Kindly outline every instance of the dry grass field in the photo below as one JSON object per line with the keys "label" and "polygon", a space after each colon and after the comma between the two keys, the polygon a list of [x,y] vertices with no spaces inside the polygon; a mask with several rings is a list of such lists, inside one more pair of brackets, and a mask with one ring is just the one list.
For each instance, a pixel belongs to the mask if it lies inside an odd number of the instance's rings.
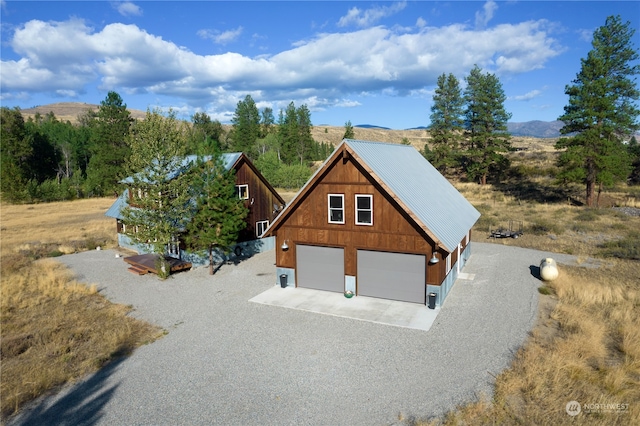
{"label": "dry grass field", "polygon": [[[473,240],[525,247],[575,255],[586,264],[588,258],[599,258],[599,267],[569,267],[561,265],[559,279],[541,286],[539,320],[529,339],[515,356],[511,367],[497,377],[494,395],[461,407],[441,418],[413,419],[408,423],[426,425],[527,424],[640,424],[640,217],[627,213],[637,213],[640,206],[640,189],[620,186],[601,195],[601,208],[589,209],[581,206],[582,187],[559,187],[551,178],[555,174],[553,141],[517,137],[513,144],[522,150],[511,153],[512,169],[501,183],[482,187],[473,183],[455,182],[456,187],[483,214],[473,230]],[[94,199],[35,205],[1,205],[2,364],[1,379],[3,417],[42,392],[94,370],[115,357],[157,337],[161,330],[127,317],[128,308],[111,304],[98,294],[92,283],[76,283],[69,273],[51,260],[32,262],[36,259],[114,245],[115,224],[103,215],[113,199]],[[397,142],[406,137],[420,150],[424,142],[419,133],[413,137],[363,133],[355,128],[357,138]],[[489,239],[490,231],[511,223],[522,226],[524,233],[519,239]],[[343,129],[318,127],[316,140],[323,141],[322,137],[341,139]],[[582,412],[573,418],[564,410],[567,403],[574,400],[582,403]],[[294,192],[283,194],[290,200]]]}
{"label": "dry grass field", "polygon": [[0,387],[1,413],[3,419],[16,411],[25,403],[47,391],[98,369],[110,361],[131,351],[136,347],[159,337],[162,331],[156,327],[127,316],[132,307],[112,304],[97,292],[95,284],[77,282],[67,269],[52,259],[42,258],[115,245],[115,224],[103,214],[113,201],[112,199],[90,199],[70,202],[30,205],[0,205],[2,243],[0,253],[0,286],[1,333],[0,359],[2,366],[0,373]]}

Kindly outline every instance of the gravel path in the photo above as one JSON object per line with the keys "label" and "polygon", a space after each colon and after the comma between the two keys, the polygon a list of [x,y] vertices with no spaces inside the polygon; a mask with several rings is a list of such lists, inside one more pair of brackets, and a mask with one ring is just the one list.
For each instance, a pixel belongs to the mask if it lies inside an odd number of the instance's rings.
{"label": "gravel path", "polygon": [[115,362],[98,373],[47,398],[37,401],[8,424],[131,425],[221,424],[226,425],[379,425],[400,423],[399,419],[432,417],[483,394],[490,394],[494,376],[507,367],[536,319],[539,282],[532,274],[544,257],[552,256],[560,263],[575,262],[573,257],[494,244],[473,243],[472,255],[464,269],[473,279],[457,281],[430,331],[426,332],[252,303],[247,300],[275,284],[274,251],[260,254],[237,265],[226,265],[212,278],[205,267],[178,274],[163,282],[154,276],[137,277],[126,271],[126,264],[110,250],[88,252],[57,258],[72,268],[83,282],[98,284],[99,290],[114,302],[134,305],[133,315],[167,328],[168,335],[135,351],[130,357]]}

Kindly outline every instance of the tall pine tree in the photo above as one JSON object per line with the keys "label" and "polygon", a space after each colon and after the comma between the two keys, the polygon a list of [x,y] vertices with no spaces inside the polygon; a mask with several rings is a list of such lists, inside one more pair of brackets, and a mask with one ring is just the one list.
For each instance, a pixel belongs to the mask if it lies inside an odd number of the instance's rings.
{"label": "tall pine tree", "polygon": [[87,190],[90,195],[100,196],[109,194],[117,188],[118,183],[124,176],[124,165],[130,153],[130,149],[127,143],[127,137],[133,121],[127,108],[119,94],[111,91],[101,103],[95,116],[91,142],[92,148],[92,155],[87,168]]}
{"label": "tall pine tree", "polygon": [[187,144],[187,131],[184,127],[184,123],[177,120],[174,113],[170,112],[168,117],[163,117],[157,109],[152,112],[148,111],[144,120],[137,122],[128,138],[132,154],[128,157],[127,168],[132,181],[128,182],[132,194],[130,206],[123,210],[123,220],[127,234],[138,242],[149,244],[155,253],[164,255],[168,244],[185,230],[187,219],[191,213],[189,188],[190,182],[187,172],[191,165],[185,163],[185,151]]}
{"label": "tall pine tree", "polygon": [[609,185],[627,178],[630,172],[630,160],[629,155],[622,142],[629,137],[639,128],[637,118],[640,113],[636,103],[640,96],[634,77],[640,70],[640,66],[631,64],[639,57],[631,41],[635,32],[630,26],[630,22],[622,23],[620,16],[611,16],[606,19],[605,25],[597,29],[593,35],[592,48],[585,59],[581,59],[581,69],[572,84],[566,86],[565,92],[569,97],[569,104],[564,107],[564,114],[558,118],[565,123],[560,131],[564,135],[575,134],[571,137],[559,139],[555,148],[562,150],[558,163],[562,170],[559,177],[565,180],[584,183],[586,188],[586,206],[592,206],[596,203],[595,196],[596,185],[601,192],[603,185]]}
{"label": "tall pine tree", "polygon": [[231,140],[231,150],[239,152],[243,152],[251,158],[255,157],[252,151],[256,141],[260,136],[261,131],[260,120],[260,115],[255,102],[250,95],[246,95],[244,100],[238,102],[232,121]]}
{"label": "tall pine tree", "polygon": [[429,153],[429,161],[440,171],[444,173],[447,169],[456,165],[460,139],[462,135],[463,125],[463,110],[464,102],[458,80],[452,73],[447,76],[443,73],[438,79],[431,109],[430,124],[429,128],[433,147],[430,151],[425,143],[425,154]]}
{"label": "tall pine tree", "polygon": [[464,92],[466,107],[464,114],[465,141],[464,162],[465,169],[469,179],[476,180],[482,185],[486,184],[489,175],[500,170],[509,162],[503,154],[511,148],[510,136],[507,130],[507,123],[511,116],[504,108],[505,95],[499,80],[494,74],[487,73],[483,74],[479,67],[475,66],[466,78],[467,86]]}
{"label": "tall pine tree", "polygon": [[235,172],[225,170],[225,165],[220,154],[207,158],[199,158],[197,164],[190,173],[191,192],[192,198],[195,202],[195,211],[187,225],[186,239],[188,244],[197,250],[207,248],[209,257],[209,274],[214,275],[214,250],[220,250],[226,254],[237,241],[240,233],[246,226],[245,218],[248,214],[248,210],[243,201],[238,197],[235,186]]}

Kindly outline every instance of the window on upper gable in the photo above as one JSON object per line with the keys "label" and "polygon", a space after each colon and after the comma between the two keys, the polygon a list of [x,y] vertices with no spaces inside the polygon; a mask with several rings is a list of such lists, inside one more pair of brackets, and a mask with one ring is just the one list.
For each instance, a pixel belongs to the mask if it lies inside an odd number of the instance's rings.
{"label": "window on upper gable", "polygon": [[355,215],[356,225],[373,225],[373,196],[369,194],[364,194],[362,195],[355,195]]}
{"label": "window on upper gable", "polygon": [[344,194],[328,194],[328,223],[343,224],[345,223],[344,206]]}
{"label": "window on upper gable", "polygon": [[239,199],[248,199],[249,197],[249,189],[248,185],[244,184],[245,185],[236,185],[236,191]]}

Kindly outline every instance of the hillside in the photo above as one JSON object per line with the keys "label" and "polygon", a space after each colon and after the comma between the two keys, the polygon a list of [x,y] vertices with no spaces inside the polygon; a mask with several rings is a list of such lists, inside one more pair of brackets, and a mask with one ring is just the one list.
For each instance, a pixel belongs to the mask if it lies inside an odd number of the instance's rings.
{"label": "hillside", "polygon": [[[428,131],[424,127],[402,130],[395,130],[368,124],[354,126],[355,138],[365,140],[399,143],[405,138],[418,150],[422,150],[429,137]],[[530,148],[535,145],[551,146],[554,140],[537,140],[541,138],[552,138],[557,137],[558,122],[550,122],[533,121],[524,123],[509,123],[509,127],[514,137],[513,142],[514,146],[520,148]],[[83,103],[64,102],[45,105],[21,110],[25,120],[38,114],[45,115],[51,112],[61,121],[68,121],[74,124],[78,123],[78,117],[90,110],[96,111],[99,105]],[[312,129],[312,137],[318,142],[332,143],[336,145],[340,143],[344,134],[344,126],[315,125]],[[141,119],[145,117],[146,112],[129,108],[132,118]],[[229,130],[231,125],[224,125],[225,130]]]}
{"label": "hillside", "polygon": [[[96,111],[100,105],[92,104],[68,102],[63,102],[61,103],[55,103],[21,110],[23,116],[26,120],[38,113],[43,116],[51,112],[52,112],[59,121],[68,121],[76,125],[79,121],[77,117],[84,114],[88,111]],[[145,117],[146,113],[147,112],[133,109],[128,109],[132,117],[137,119],[141,119]]]}

